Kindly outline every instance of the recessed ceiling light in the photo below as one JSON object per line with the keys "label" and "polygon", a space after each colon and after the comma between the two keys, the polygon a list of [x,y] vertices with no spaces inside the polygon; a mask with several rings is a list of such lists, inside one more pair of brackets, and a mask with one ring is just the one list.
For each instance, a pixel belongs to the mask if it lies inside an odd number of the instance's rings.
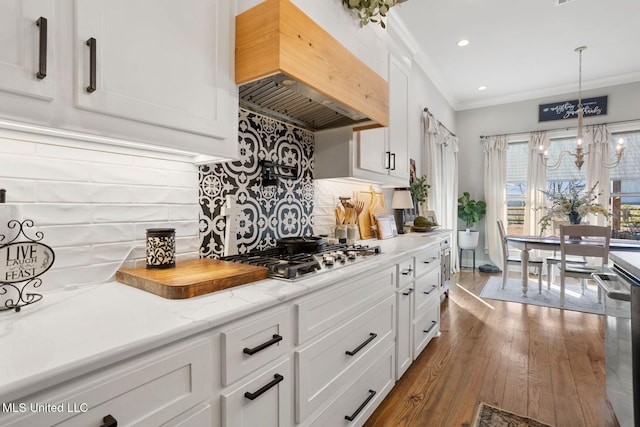
{"label": "recessed ceiling light", "polygon": [[470,43],[469,40],[463,39],[464,40],[460,40],[457,44],[459,47],[463,47],[468,45]]}
{"label": "recessed ceiling light", "polygon": [[480,91],[483,91],[487,89],[487,86],[482,86],[478,87],[479,92]]}

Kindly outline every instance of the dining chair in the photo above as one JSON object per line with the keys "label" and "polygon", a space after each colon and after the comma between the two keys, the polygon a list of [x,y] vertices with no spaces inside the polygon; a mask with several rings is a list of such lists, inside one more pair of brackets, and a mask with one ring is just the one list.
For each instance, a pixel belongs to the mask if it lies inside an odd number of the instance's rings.
{"label": "dining chair", "polygon": [[[591,279],[592,273],[602,272],[608,263],[609,248],[611,232],[611,226],[581,225],[560,225],[560,238],[561,262],[558,266],[560,270],[560,307],[564,306],[565,294],[565,283],[566,277],[573,277],[582,279]],[[586,257],[593,263],[599,263],[599,265],[576,264],[567,261],[568,256],[579,256]],[[598,300],[601,301],[601,294],[598,288]],[[583,294],[586,280],[582,280]]]}
{"label": "dining chair", "polygon": [[[557,250],[553,250],[553,255],[545,258],[547,266],[547,288],[550,289],[553,282],[554,276],[554,271],[553,266],[557,266],[561,263],[561,259],[560,255]],[[553,236],[559,236],[559,229],[560,225],[570,225],[570,221],[566,221],[552,220],[553,232]],[[567,262],[572,263],[586,265],[587,263],[585,257],[575,257],[567,257]]]}
{"label": "dining chair", "polygon": [[[497,221],[499,231],[503,255],[502,282],[502,289],[505,288],[508,276],[508,265],[521,265],[521,260],[519,256],[512,256],[509,254],[509,250],[504,227],[502,220]],[[538,275],[538,284],[539,294],[542,290],[542,276],[543,260],[538,258],[530,258],[528,262],[530,266],[537,269]]]}

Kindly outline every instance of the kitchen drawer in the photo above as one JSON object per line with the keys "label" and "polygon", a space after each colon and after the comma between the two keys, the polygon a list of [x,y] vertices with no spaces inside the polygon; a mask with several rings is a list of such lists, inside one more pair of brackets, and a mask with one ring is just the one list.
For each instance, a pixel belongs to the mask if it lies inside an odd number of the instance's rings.
{"label": "kitchen drawer", "polygon": [[222,329],[221,338],[222,364],[222,383],[226,386],[283,355],[291,349],[291,313],[289,307],[285,307],[250,316],[233,323],[230,327]]}
{"label": "kitchen drawer", "polygon": [[339,328],[295,352],[297,385],[296,390],[297,396],[296,421],[301,422],[310,415],[348,383],[356,372],[371,361],[388,342],[392,342],[395,320],[395,294],[390,296]]}
{"label": "kitchen drawer", "polygon": [[428,272],[434,269],[439,269],[440,263],[440,248],[439,243],[432,246],[416,255],[415,260],[415,278],[419,277]]}
{"label": "kitchen drawer", "polygon": [[435,269],[418,278],[415,279],[414,317],[417,318],[424,314],[427,308],[435,302],[439,301],[439,289],[440,269]]}
{"label": "kitchen drawer", "polygon": [[[158,426],[171,420],[198,404],[208,399],[210,390],[212,350],[209,340],[201,340],[188,345],[175,346],[166,350],[159,350],[148,356],[143,356],[99,374],[86,376],[64,386],[23,399],[19,402],[26,405],[28,415],[17,419],[0,419],[0,425],[16,427],[58,426],[71,427],[102,426],[104,417],[111,416],[121,426]],[[58,410],[49,410],[45,407],[32,413],[31,404],[47,404]]]}
{"label": "kitchen drawer", "polygon": [[439,334],[440,318],[440,308],[439,299],[436,299],[436,301],[426,309],[424,314],[416,319],[413,324],[414,361],[424,349],[433,337]]}
{"label": "kitchen drawer", "polygon": [[287,358],[271,368],[260,372],[259,374],[243,381],[238,385],[224,391],[221,396],[222,427],[288,427],[293,425],[292,417],[293,387],[293,370],[291,360]]}
{"label": "kitchen drawer", "polygon": [[398,280],[397,287],[401,288],[412,281],[414,277],[415,269],[414,258],[412,257],[398,263]]}
{"label": "kitchen drawer", "polygon": [[395,286],[396,266],[392,266],[364,277],[358,276],[350,279],[342,285],[335,285],[325,291],[321,291],[298,301],[295,305],[296,309],[298,330],[296,344],[302,344],[319,334],[341,325],[351,319],[358,313],[394,292]]}
{"label": "kitchen drawer", "polygon": [[351,383],[323,410],[307,425],[314,427],[346,427],[361,426],[369,417],[395,384],[394,369],[394,345],[389,345],[384,349],[376,360],[372,363]]}
{"label": "kitchen drawer", "polygon": [[212,407],[208,404],[202,404],[195,408],[194,408],[162,425],[161,427],[195,427],[214,426],[218,425],[218,421],[213,424],[212,417]]}

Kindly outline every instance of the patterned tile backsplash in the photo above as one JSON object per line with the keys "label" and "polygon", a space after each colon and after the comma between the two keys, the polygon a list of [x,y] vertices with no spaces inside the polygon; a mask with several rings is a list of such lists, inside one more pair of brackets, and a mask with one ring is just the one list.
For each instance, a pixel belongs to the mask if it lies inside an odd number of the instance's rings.
{"label": "patterned tile backsplash", "polygon": [[[225,254],[225,233],[230,233],[230,250],[242,253],[275,245],[278,239],[291,236],[313,235],[314,186],[313,181],[314,157],[314,133],[244,109],[240,109],[239,120],[239,161],[200,166],[199,175],[200,186],[199,190],[201,246],[199,254],[203,257],[219,257]],[[263,167],[259,162],[264,160],[296,167],[298,172],[291,178],[278,178],[276,185],[263,186]],[[232,206],[224,207],[230,199]],[[280,172],[287,172],[280,167]]]}

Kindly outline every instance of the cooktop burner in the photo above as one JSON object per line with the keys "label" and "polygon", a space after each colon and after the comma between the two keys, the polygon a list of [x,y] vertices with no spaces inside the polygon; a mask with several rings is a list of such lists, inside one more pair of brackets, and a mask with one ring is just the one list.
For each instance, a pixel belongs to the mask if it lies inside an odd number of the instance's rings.
{"label": "cooktop burner", "polygon": [[353,264],[363,260],[369,256],[374,256],[382,252],[379,246],[348,245],[346,244],[324,243],[316,253],[308,253],[304,252],[291,254],[281,248],[272,248],[264,250],[254,251],[244,254],[233,255],[222,257],[221,260],[267,267],[269,271],[269,276],[273,278],[291,281],[308,277],[309,274],[317,274]]}

